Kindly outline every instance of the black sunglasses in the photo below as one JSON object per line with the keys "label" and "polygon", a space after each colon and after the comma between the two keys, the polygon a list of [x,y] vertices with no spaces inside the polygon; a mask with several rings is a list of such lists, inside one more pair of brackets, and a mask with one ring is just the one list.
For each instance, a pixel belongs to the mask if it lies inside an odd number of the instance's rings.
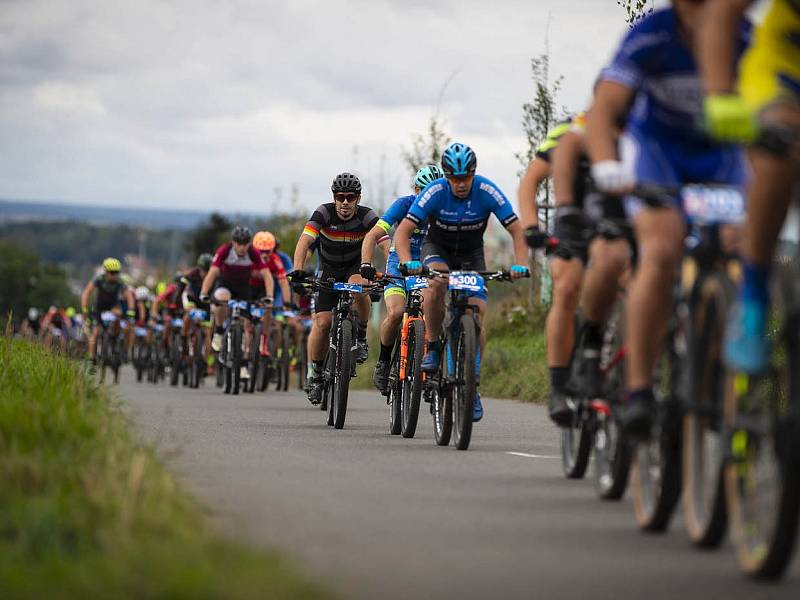
{"label": "black sunglasses", "polygon": [[335,201],[340,202],[345,202],[349,203],[356,202],[358,198],[358,195],[353,193],[336,193],[334,196]]}

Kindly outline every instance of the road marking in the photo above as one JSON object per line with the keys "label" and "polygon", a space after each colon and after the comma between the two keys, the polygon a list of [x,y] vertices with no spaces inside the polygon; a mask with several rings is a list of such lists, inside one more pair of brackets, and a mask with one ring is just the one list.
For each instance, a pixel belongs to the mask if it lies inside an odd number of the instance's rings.
{"label": "road marking", "polygon": [[506,452],[506,454],[515,456],[519,456],[528,458],[551,459],[557,459],[561,458],[560,456],[540,455],[536,454],[532,454],[520,452]]}

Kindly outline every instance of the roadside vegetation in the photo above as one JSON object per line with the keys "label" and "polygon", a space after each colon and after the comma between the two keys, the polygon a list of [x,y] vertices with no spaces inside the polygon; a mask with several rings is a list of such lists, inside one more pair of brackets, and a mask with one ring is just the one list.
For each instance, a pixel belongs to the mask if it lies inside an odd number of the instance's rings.
{"label": "roadside vegetation", "polygon": [[198,505],[178,485],[156,458],[152,448],[139,443],[118,402],[96,384],[79,363],[49,353],[35,344],[0,336],[0,591],[3,599],[35,598],[323,598],[321,590],[303,579],[285,560],[275,554],[257,551],[226,541],[211,532]]}

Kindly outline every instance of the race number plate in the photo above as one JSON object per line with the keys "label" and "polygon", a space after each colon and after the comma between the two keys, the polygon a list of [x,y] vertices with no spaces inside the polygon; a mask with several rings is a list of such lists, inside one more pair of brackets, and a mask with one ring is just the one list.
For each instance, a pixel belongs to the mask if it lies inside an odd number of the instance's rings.
{"label": "race number plate", "polygon": [[207,311],[200,309],[192,309],[190,312],[190,319],[197,321],[203,321],[207,319]]}
{"label": "race number plate", "polygon": [[743,223],[746,212],[745,199],[741,189],[730,186],[689,185],[683,188],[682,195],[685,212],[691,221],[701,224]]}
{"label": "race number plate", "polygon": [[284,318],[290,318],[288,319],[294,318],[298,315],[296,311],[284,310],[282,314]]}
{"label": "race number plate", "polygon": [[262,307],[251,307],[250,312],[252,316],[258,318],[262,318],[266,312],[264,308]]}
{"label": "race number plate", "polygon": [[363,290],[362,286],[357,284],[338,282],[333,283],[333,289],[337,291],[344,291],[356,293],[361,293]]}
{"label": "race number plate", "polygon": [[145,337],[147,334],[147,329],[143,327],[136,327],[135,330],[135,335],[138,337]]}
{"label": "race number plate", "polygon": [[159,323],[158,323],[154,325],[153,328],[155,332],[163,332],[164,330],[164,325]]}
{"label": "race number plate", "polygon": [[111,311],[104,311],[101,315],[101,320],[105,323],[111,323],[115,321],[116,321],[117,317],[115,313]]}
{"label": "race number plate", "polygon": [[473,292],[481,292],[484,288],[484,278],[477,273],[469,271],[454,271],[449,276],[449,289],[454,290],[461,290]]}
{"label": "race number plate", "polygon": [[231,300],[228,301],[228,306],[231,308],[237,308],[244,310],[248,309],[247,308],[247,304],[249,304],[245,301]]}
{"label": "race number plate", "polygon": [[429,286],[427,278],[418,276],[405,276],[405,285],[406,289],[410,291],[415,290],[428,288]]}

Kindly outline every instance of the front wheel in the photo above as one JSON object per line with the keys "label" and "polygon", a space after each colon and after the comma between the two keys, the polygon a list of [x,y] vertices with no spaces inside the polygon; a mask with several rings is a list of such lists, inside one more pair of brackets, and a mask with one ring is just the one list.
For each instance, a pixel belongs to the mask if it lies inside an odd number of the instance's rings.
{"label": "front wheel", "polygon": [[463,315],[461,319],[459,335],[456,341],[455,351],[456,383],[454,387],[453,402],[454,447],[459,450],[464,450],[468,449],[471,439],[473,419],[473,407],[477,389],[476,373],[477,349],[477,326],[473,315]]}
{"label": "front wheel", "polygon": [[388,401],[390,417],[389,424],[389,433],[392,435],[400,435],[402,427],[402,390],[403,384],[400,378],[400,343],[399,339],[395,346],[390,367],[388,383]]}
{"label": "front wheel", "polygon": [[336,370],[334,374],[333,399],[334,429],[342,429],[345,422],[350,382],[353,366],[354,338],[353,322],[349,319],[344,319],[341,324],[341,328],[338,343]]}
{"label": "front wheel", "polygon": [[406,351],[407,355],[404,377],[402,383],[401,433],[404,438],[414,438],[418,420],[423,382],[421,364],[425,348],[425,337],[424,323],[423,319],[415,319],[410,322],[409,326]]}
{"label": "front wheel", "polygon": [[588,410],[585,402],[577,403],[572,412],[572,420],[568,425],[561,428],[561,451],[563,472],[568,479],[579,479],[584,477],[589,461],[592,445],[593,437],[584,413]]}

